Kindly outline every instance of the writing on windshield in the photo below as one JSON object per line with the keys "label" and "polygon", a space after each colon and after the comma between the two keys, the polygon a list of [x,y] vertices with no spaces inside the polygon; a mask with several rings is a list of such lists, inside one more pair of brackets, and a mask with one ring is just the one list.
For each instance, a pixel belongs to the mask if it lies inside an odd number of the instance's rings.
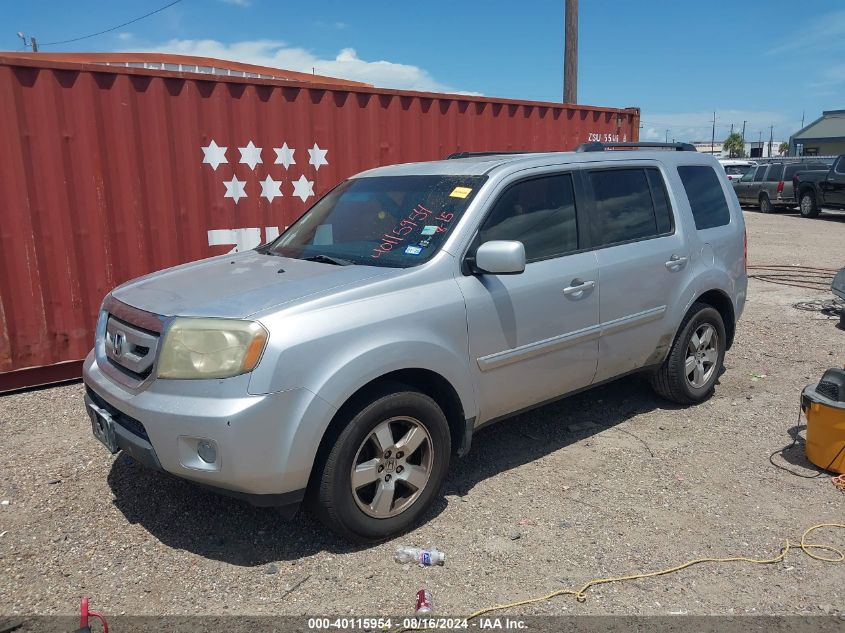
{"label": "writing on windshield", "polygon": [[469,206],[483,184],[487,176],[408,175],[404,176],[378,176],[355,178],[342,183],[316,203],[275,242],[268,246],[269,250],[282,256],[306,259],[331,257],[353,263],[376,266],[403,267],[415,266],[431,258],[440,248],[449,232]]}

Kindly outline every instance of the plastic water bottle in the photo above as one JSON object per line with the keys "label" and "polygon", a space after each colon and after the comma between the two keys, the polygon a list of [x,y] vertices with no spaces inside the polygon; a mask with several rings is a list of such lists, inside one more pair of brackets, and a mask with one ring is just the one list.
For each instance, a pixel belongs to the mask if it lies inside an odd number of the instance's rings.
{"label": "plastic water bottle", "polygon": [[395,561],[402,564],[409,563],[416,563],[421,566],[444,565],[446,558],[446,554],[435,549],[425,549],[403,546],[396,549],[395,556]]}

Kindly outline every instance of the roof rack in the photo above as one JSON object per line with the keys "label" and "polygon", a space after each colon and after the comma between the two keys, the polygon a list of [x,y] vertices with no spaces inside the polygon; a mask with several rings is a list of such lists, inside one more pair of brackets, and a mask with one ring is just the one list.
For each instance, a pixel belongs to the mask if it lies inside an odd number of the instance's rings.
{"label": "roof rack", "polygon": [[651,142],[613,142],[609,143],[593,142],[581,143],[574,151],[581,153],[586,152],[599,152],[607,149],[624,148],[649,148],[672,149],[679,151],[697,151],[693,144],[679,142],[675,143]]}
{"label": "roof rack", "polygon": [[499,155],[508,155],[532,153],[526,150],[521,150],[517,151],[492,151],[472,152],[466,151],[453,153],[446,156],[446,160],[484,156]]}

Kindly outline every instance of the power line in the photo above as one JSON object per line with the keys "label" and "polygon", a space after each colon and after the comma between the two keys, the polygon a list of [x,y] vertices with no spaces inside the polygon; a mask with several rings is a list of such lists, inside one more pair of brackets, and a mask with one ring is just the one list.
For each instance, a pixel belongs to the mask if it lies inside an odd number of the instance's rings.
{"label": "power line", "polygon": [[128,21],[98,32],[83,36],[70,39],[42,44],[41,47],[70,43],[94,37],[116,30],[139,21],[165,10],[182,1],[180,0],[174,0],[174,1],[153,11]]}

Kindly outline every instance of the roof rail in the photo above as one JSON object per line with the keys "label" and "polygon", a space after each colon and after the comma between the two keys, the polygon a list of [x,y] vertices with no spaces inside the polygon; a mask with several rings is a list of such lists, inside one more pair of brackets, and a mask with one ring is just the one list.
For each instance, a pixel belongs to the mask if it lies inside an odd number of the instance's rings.
{"label": "roof rail", "polygon": [[454,159],[458,159],[483,156],[500,155],[527,154],[525,153],[532,153],[527,150],[521,150],[517,151],[492,151],[472,152],[466,151],[453,153],[446,156],[446,160]]}
{"label": "roof rail", "polygon": [[581,153],[584,152],[596,152],[603,151],[607,149],[624,148],[649,148],[672,149],[679,151],[697,151],[693,144],[679,142],[675,143],[651,142],[613,142],[609,143],[593,142],[581,143],[574,151]]}

